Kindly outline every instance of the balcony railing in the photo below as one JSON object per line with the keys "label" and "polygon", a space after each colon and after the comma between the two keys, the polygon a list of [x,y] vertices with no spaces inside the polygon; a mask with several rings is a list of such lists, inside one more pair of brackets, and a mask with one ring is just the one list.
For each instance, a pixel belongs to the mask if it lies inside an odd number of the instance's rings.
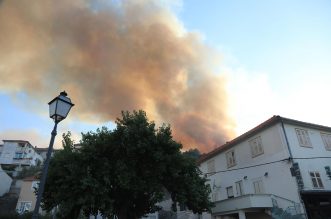
{"label": "balcony railing", "polygon": [[29,165],[31,164],[31,162],[32,158],[13,158],[13,164]]}
{"label": "balcony railing", "polygon": [[212,210],[213,214],[216,213],[222,213],[240,210],[242,209],[257,208],[272,208],[273,206],[272,199],[272,195],[268,194],[248,194],[241,196],[237,197],[223,200],[215,202],[215,206]]}

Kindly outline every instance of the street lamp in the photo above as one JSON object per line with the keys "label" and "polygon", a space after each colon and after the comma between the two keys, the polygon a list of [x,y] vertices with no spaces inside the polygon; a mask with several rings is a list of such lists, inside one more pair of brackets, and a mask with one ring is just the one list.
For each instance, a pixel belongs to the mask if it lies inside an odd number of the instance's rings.
{"label": "street lamp", "polygon": [[58,123],[66,118],[70,110],[74,105],[71,101],[67,96],[67,94],[64,90],[63,92],[61,92],[59,96],[55,97],[53,100],[48,103],[49,105],[49,112],[50,116],[54,121],[54,127],[51,133],[51,139],[49,145],[47,154],[46,159],[44,164],[41,178],[37,194],[37,199],[33,214],[32,219],[37,219],[39,211],[41,199],[43,193],[49,165],[50,159],[52,153],[55,137],[57,133],[57,125]]}

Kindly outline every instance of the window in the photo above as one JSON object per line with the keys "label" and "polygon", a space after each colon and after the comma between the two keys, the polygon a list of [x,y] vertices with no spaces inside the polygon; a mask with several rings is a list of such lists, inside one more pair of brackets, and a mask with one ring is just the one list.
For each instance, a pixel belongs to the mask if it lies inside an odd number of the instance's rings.
{"label": "window", "polygon": [[313,188],[323,188],[323,185],[319,172],[315,172],[317,171],[313,172],[310,172],[310,175],[312,180]]}
{"label": "window", "polygon": [[296,132],[298,140],[300,145],[306,147],[312,147],[308,132],[307,130],[303,129],[296,129]]}
{"label": "window", "polygon": [[327,150],[331,150],[331,134],[323,133],[321,133],[321,136],[324,143],[324,145]]}
{"label": "window", "polygon": [[215,173],[215,161],[213,160],[211,160],[207,162],[207,172],[210,173]]}
{"label": "window", "polygon": [[228,168],[232,167],[236,165],[235,154],[233,149],[232,151],[230,151],[226,153],[227,165]]}
{"label": "window", "polygon": [[14,156],[14,159],[22,159],[23,157],[23,153],[21,152],[16,152]]}
{"label": "window", "polygon": [[212,193],[212,201],[214,201],[214,202],[218,200],[218,192],[216,191]]}
{"label": "window", "polygon": [[18,213],[22,214],[23,213],[27,211],[30,211],[31,206],[31,202],[20,202],[20,204],[19,204],[17,209]]}
{"label": "window", "polygon": [[255,157],[264,153],[262,144],[262,140],[260,136],[258,137],[257,137],[249,141],[251,148],[252,157]]}
{"label": "window", "polygon": [[260,194],[264,193],[263,183],[262,179],[258,179],[254,181],[253,182],[254,190],[256,194]]}
{"label": "window", "polygon": [[233,191],[233,187],[231,186],[226,188],[227,192],[228,199],[229,198],[233,198],[234,196]]}
{"label": "window", "polygon": [[240,181],[239,181],[235,183],[236,187],[236,190],[237,196],[240,196],[244,194],[243,189],[243,183],[241,179]]}

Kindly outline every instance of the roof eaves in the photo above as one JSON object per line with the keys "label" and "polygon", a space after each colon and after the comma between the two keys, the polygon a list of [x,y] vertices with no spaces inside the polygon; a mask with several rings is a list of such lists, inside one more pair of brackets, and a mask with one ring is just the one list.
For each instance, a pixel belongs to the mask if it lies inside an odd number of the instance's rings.
{"label": "roof eaves", "polygon": [[198,161],[198,164],[200,164],[205,161],[215,156],[224,151],[241,142],[242,142],[248,138],[249,138],[260,132],[265,129],[275,124],[280,121],[281,121],[282,117],[278,116],[274,116],[260,124],[254,128],[248,131],[234,139],[222,145],[210,152],[204,155],[202,155]]}
{"label": "roof eaves", "polygon": [[287,118],[283,117],[281,117],[281,118],[284,123],[296,126],[300,126],[308,128],[316,129],[322,131],[326,131],[331,132],[331,127],[320,125],[312,123],[305,122],[297,120]]}

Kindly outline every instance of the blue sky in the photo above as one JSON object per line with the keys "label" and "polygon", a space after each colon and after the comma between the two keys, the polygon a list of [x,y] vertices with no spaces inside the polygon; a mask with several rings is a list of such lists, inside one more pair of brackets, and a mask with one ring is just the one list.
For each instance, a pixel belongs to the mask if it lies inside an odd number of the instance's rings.
{"label": "blue sky", "polygon": [[[331,118],[328,113],[331,105],[328,99],[331,88],[330,84],[331,77],[331,2],[327,0],[317,0],[313,1],[303,0],[238,0],[234,1],[216,0],[205,1],[191,0],[171,1],[172,10],[188,32],[197,32],[208,46],[214,48],[221,54],[220,65],[220,74],[227,75],[227,90],[229,101],[229,111],[237,125],[236,132],[239,134],[252,128],[275,114],[314,123],[331,126]],[[43,147],[47,146],[53,122],[47,117],[47,104],[35,103],[37,110],[25,107],[23,103],[32,99],[25,100],[25,91],[16,92],[15,94],[0,90],[0,139],[25,139],[30,140],[32,144]],[[103,125],[114,127],[111,122],[93,124],[73,118],[69,118],[60,125],[59,134],[71,130],[79,140],[79,133],[93,130]],[[60,138],[57,138],[57,148],[60,144]]]}
{"label": "blue sky", "polygon": [[330,106],[327,100],[330,89],[328,84],[331,80],[331,2],[326,0],[317,1],[299,0],[301,1],[274,0],[260,1],[262,0],[212,1],[204,2],[193,0],[182,1],[182,7],[178,13],[180,19],[188,30],[195,30],[202,34],[205,41],[210,45],[217,48],[223,56],[222,61],[228,72],[230,87],[229,91],[233,106],[233,111],[238,127],[236,132],[241,133],[267,118],[275,114],[327,125],[331,125],[327,110]]}

